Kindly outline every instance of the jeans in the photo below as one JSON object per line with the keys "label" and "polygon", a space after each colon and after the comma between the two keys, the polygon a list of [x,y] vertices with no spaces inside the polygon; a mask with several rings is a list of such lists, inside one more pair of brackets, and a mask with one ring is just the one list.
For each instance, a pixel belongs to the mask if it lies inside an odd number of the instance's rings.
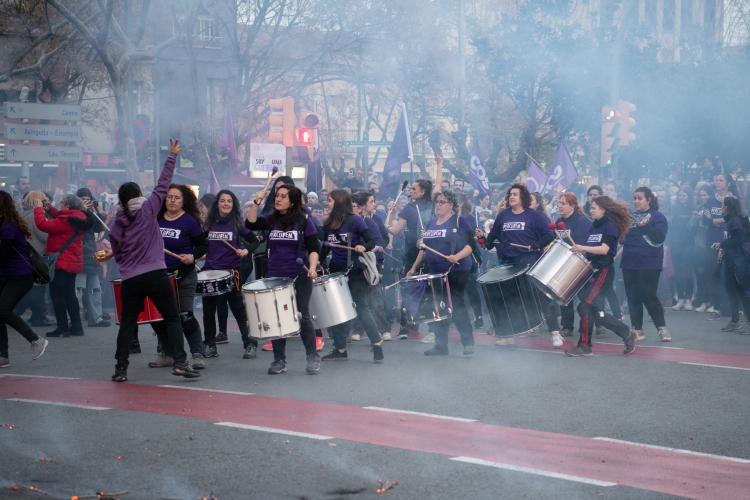
{"label": "jeans", "polygon": [[[372,345],[382,342],[382,338],[371,312],[368,302],[368,284],[364,276],[363,271],[352,270],[348,275],[350,292],[353,300],[356,305],[357,315]],[[346,339],[348,335],[350,322],[346,322],[329,328],[334,338],[334,348],[341,350],[346,350]],[[330,267],[331,273],[346,271],[346,265],[332,263]]]}
{"label": "jeans", "polygon": [[578,346],[591,347],[591,340],[595,322],[613,331],[624,340],[629,332],[629,328],[616,317],[604,312],[605,304],[605,291],[612,287],[615,275],[615,268],[607,267],[596,272],[587,282],[578,294],[580,301],[578,311],[581,318],[580,323],[580,334]]}
{"label": "jeans", "polygon": [[691,240],[682,245],[676,244],[670,246],[671,250],[672,260],[675,272],[675,282],[678,299],[692,299],[693,291],[693,260],[692,255],[693,245]]}
{"label": "jeans", "polygon": [[[307,356],[316,356],[316,333],[310,316],[309,307],[312,291],[313,280],[306,276],[297,276],[295,283],[295,294],[298,311],[301,315],[300,322],[301,331],[300,336],[306,351]],[[286,360],[285,350],[287,338],[277,339],[272,341],[274,360]]]}
{"label": "jeans", "polygon": [[[82,327],[79,308],[79,304],[75,290],[75,284],[76,274],[71,273],[56,268],[54,278],[49,284],[51,297],[56,318],[57,324],[57,329],[61,331],[66,330],[77,331],[81,331]],[[70,316],[70,324],[68,327],[68,316]]]}
{"label": "jeans", "polygon": [[656,327],[658,328],[666,326],[663,307],[657,296],[657,288],[661,271],[660,269],[652,270],[638,270],[622,269],[632,328],[636,330],[642,330],[643,326],[643,307],[645,307],[653,320]]}
{"label": "jeans", "polygon": [[162,316],[175,365],[186,361],[186,354],[184,350],[183,335],[179,317],[179,311],[170,279],[165,270],[154,270],[122,281],[121,288],[122,317],[117,339],[117,351],[115,356],[118,363],[118,368],[127,369],[130,348],[137,330],[137,317],[142,310],[145,298],[149,298]]}
{"label": "jeans", "polygon": [[77,275],[76,280],[76,288],[82,290],[82,301],[85,312],[85,318],[90,326],[94,326],[102,320],[102,291],[98,274],[96,273],[82,273]]}
{"label": "jeans", "polygon": [[[448,283],[450,288],[452,307],[452,320],[456,326],[461,338],[462,345],[467,346],[474,346],[474,341],[472,327],[468,313],[468,310],[464,302],[464,294],[465,288],[469,283],[469,275],[470,271],[452,271],[448,273]],[[444,320],[434,323],[435,347],[441,350],[448,350],[448,331],[450,320]]]}
{"label": "jeans", "polygon": [[[474,313],[474,317],[477,318],[483,316],[482,303],[479,293],[478,285],[477,281],[478,273],[476,272],[468,275],[465,287],[465,298],[468,299],[463,302],[471,307]],[[454,294],[452,284],[451,289],[452,297]]]}
{"label": "jeans", "polygon": [[39,336],[34,333],[26,322],[19,316],[15,314],[14,309],[23,296],[32,289],[34,282],[34,273],[16,276],[0,276],[0,357],[8,358],[8,342],[7,325],[9,325],[21,334],[27,341],[31,342],[39,340]]}

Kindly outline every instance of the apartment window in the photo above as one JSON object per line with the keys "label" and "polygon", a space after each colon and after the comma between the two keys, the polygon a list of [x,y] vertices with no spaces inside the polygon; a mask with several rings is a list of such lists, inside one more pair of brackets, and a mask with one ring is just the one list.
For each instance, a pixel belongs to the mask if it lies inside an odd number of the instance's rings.
{"label": "apartment window", "polygon": [[675,19],[676,13],[675,4],[676,0],[663,0],[662,23],[662,32],[670,34],[675,32]]}
{"label": "apartment window", "polygon": [[216,25],[215,20],[206,18],[200,18],[199,21],[199,30],[198,34],[200,38],[208,39],[212,39],[216,37]]}
{"label": "apartment window", "polygon": [[704,0],[704,29],[707,35],[713,36],[715,31],[716,9],[716,0]]}
{"label": "apartment window", "polygon": [[648,32],[652,33],[656,31],[657,9],[657,0],[644,0],[644,19],[643,24],[645,29],[646,28]]}
{"label": "apartment window", "polygon": [[693,0],[682,0],[681,5],[681,32],[685,33],[685,32],[689,31],[691,26],[693,22]]}

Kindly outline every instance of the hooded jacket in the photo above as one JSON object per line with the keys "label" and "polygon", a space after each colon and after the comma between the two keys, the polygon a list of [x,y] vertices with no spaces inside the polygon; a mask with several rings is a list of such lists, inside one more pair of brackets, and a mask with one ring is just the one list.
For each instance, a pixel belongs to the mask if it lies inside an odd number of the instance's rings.
{"label": "hooded jacket", "polygon": [[133,199],[128,202],[128,209],[134,218],[131,222],[126,216],[124,211],[120,209],[110,227],[109,237],[113,253],[123,281],[145,273],[161,269],[166,270],[163,241],[157,219],[158,213],[162,206],[167,194],[174,172],[177,155],[170,153],[164,165],[157,185],[148,199],[141,197]]}
{"label": "hooded jacket", "polygon": [[19,212],[32,230],[32,236],[29,241],[32,246],[39,254],[43,254],[45,252],[48,234],[40,230],[36,225],[34,214],[34,208],[24,208]]}
{"label": "hooded jacket", "polygon": [[56,253],[67,241],[73,234],[77,234],[76,238],[61,254],[56,262],[55,269],[77,274],[83,271],[82,235],[94,225],[81,210],[64,210],[60,211],[51,206],[48,213],[52,218],[46,221],[44,209],[38,206],[34,210],[34,216],[36,228],[49,234],[46,245],[46,254]]}

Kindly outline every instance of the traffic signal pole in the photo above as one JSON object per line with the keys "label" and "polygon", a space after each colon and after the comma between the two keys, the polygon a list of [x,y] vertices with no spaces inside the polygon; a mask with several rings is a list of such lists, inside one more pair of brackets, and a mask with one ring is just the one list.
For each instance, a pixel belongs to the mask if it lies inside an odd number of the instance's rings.
{"label": "traffic signal pole", "polygon": [[[622,48],[624,43],[624,37],[628,26],[633,17],[633,13],[637,12],[638,0],[624,0],[623,5],[621,18],[618,27],[612,59],[611,71],[610,94],[610,106],[617,109],[619,105],[619,94],[620,72]],[[616,181],[618,176],[617,162],[613,162],[611,173],[613,180]]]}

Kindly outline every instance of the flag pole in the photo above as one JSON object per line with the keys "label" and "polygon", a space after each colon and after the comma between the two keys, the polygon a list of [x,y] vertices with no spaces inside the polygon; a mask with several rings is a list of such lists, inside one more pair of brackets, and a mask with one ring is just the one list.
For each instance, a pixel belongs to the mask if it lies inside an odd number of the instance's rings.
{"label": "flag pole", "polygon": [[410,167],[410,183],[414,183],[413,157],[413,154],[411,138],[411,133],[409,125],[407,112],[405,103],[402,103],[402,114],[404,118],[405,132],[406,132],[408,149],[409,153]]}
{"label": "flag pole", "polygon": [[541,166],[538,161],[535,160],[530,154],[525,152],[526,155],[539,167],[542,172],[548,175],[548,171],[547,173]]}

